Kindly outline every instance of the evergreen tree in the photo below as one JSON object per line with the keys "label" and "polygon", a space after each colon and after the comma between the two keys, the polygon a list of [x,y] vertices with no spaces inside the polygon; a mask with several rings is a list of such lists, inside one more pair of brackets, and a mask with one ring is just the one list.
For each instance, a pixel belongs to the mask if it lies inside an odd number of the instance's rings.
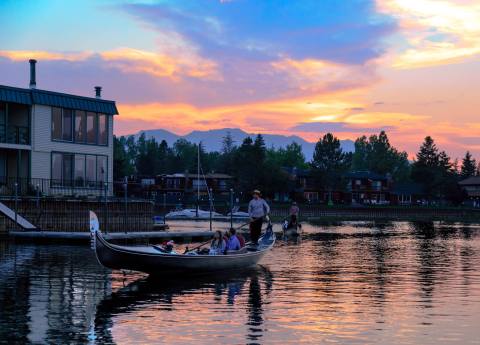
{"label": "evergreen tree", "polygon": [[237,149],[235,142],[230,132],[227,132],[226,136],[222,138],[222,143],[221,154],[219,155],[216,167],[217,170],[231,175],[234,171],[234,163],[235,153]]}
{"label": "evergreen tree", "polygon": [[426,194],[428,198],[446,199],[458,204],[462,199],[461,192],[458,186],[458,177],[450,158],[445,151],[439,151],[433,139],[428,135],[421,146],[419,151],[416,156],[417,158],[412,167],[412,179],[423,186]]}
{"label": "evergreen tree", "polygon": [[410,166],[407,153],[398,151],[395,147],[391,146],[387,134],[382,130],[379,135],[373,135],[368,138],[365,136],[360,137],[355,142],[355,151],[352,157],[352,170],[368,170],[383,175],[389,174],[397,181],[403,181],[408,179],[410,172]]}
{"label": "evergreen tree", "polygon": [[134,172],[134,168],[130,161],[127,153],[126,144],[126,138],[122,136],[119,138],[115,136],[113,138],[113,175],[115,181],[121,180],[126,176],[131,176]]}
{"label": "evergreen tree", "polygon": [[343,152],[338,138],[334,137],[331,133],[326,133],[316,144],[312,162],[312,172],[317,185],[321,188],[329,192],[340,189],[343,189],[344,185],[343,176],[348,169],[350,161],[348,156]]}
{"label": "evergreen tree", "polygon": [[464,179],[475,175],[477,171],[475,170],[477,169],[476,164],[476,160],[472,158],[472,156],[469,151],[467,151],[464,158],[463,157],[460,175],[462,179]]}

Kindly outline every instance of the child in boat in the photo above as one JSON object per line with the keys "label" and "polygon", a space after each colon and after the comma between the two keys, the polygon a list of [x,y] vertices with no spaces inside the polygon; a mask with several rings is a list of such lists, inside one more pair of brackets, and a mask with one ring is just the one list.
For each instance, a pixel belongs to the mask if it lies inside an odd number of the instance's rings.
{"label": "child in boat", "polygon": [[226,244],[224,239],[223,238],[221,231],[216,231],[210,245],[209,255],[223,255],[226,249]]}

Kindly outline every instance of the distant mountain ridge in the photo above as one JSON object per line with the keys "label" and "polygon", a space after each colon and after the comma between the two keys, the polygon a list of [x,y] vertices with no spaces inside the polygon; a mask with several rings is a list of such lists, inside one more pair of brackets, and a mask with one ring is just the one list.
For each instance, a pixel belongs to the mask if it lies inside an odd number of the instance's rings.
{"label": "distant mountain ridge", "polygon": [[[182,138],[194,143],[197,143],[201,141],[207,151],[220,151],[222,144],[223,137],[225,137],[229,131],[236,145],[240,145],[246,137],[250,136],[253,140],[257,133],[249,133],[237,128],[225,128],[203,131],[193,131],[187,135],[181,136],[164,129],[143,130],[134,135],[138,137],[144,132],[147,138],[155,138],[156,141],[160,142],[164,139],[171,147],[176,140]],[[295,135],[285,136],[286,135],[266,134],[261,133],[265,141],[266,147],[284,148],[294,141],[302,146],[303,152],[307,160],[312,160],[315,144],[307,141],[300,137]],[[345,152],[354,152],[354,142],[351,140],[340,140],[341,146]]]}

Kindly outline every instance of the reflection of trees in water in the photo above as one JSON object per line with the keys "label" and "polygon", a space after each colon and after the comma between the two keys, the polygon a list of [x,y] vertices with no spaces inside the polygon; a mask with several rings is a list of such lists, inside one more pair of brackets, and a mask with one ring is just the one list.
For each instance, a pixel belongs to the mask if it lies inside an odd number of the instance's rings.
{"label": "reflection of trees in water", "polygon": [[[159,280],[155,278],[140,279],[113,293],[102,300],[96,308],[95,323],[95,336],[98,343],[107,344],[114,342],[111,332],[114,317],[120,315],[133,312],[160,303],[163,310],[174,310],[175,297],[193,294],[197,291],[207,289],[211,291],[213,299],[216,303],[220,303],[225,295],[225,302],[230,305],[236,304],[236,297],[244,293],[244,288],[248,283],[247,314],[247,324],[249,332],[246,337],[249,341],[259,339],[264,331],[261,327],[263,323],[263,298],[271,292],[273,281],[273,275],[269,270],[263,267],[258,267],[252,269],[224,274],[218,274],[214,276],[201,276],[181,279],[167,279],[163,278]],[[264,292],[262,291],[261,280],[264,284]]]}
{"label": "reflection of trees in water", "polygon": [[[7,268],[1,269],[0,303],[3,307],[0,316],[0,339],[8,339],[10,343],[57,343],[62,344],[87,342],[87,336],[90,317],[98,299],[109,291],[108,280],[108,274],[97,263],[93,253],[87,248],[68,246],[28,246],[14,245],[4,262],[3,258],[0,264],[12,264]],[[92,277],[101,278],[97,280]]]}
{"label": "reflection of trees in water", "polygon": [[249,288],[248,303],[247,307],[248,315],[248,319],[247,324],[249,327],[248,329],[250,333],[246,336],[248,340],[255,341],[261,338],[263,334],[263,330],[261,327],[263,323],[263,318],[262,297],[260,285],[259,281],[257,276],[251,278]]}
{"label": "reflection of trees in water", "polygon": [[454,239],[458,231],[455,227],[447,225],[430,222],[412,222],[413,230],[417,247],[418,267],[418,279],[422,295],[422,299],[426,307],[430,307],[432,303],[434,291],[437,286],[442,284],[451,273],[452,261],[456,255],[454,251],[454,247],[449,239]]}

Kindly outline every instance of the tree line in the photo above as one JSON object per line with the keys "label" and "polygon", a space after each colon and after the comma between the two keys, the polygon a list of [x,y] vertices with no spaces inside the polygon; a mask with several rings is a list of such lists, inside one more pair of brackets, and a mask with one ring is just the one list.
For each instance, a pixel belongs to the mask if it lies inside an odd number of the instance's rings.
{"label": "tree line", "polygon": [[429,199],[446,199],[454,203],[460,202],[463,195],[457,184],[461,179],[480,174],[480,168],[468,150],[460,163],[450,158],[445,151],[439,149],[431,137],[426,137],[413,161],[409,161],[407,153],[397,149],[390,144],[387,134],[382,130],[378,135],[362,136],[356,139],[354,152],[344,152],[341,147],[340,140],[330,133],[325,134],[316,144],[312,160],[307,161],[299,144],[293,142],[284,148],[267,147],[261,133],[253,138],[248,136],[238,145],[229,133],[222,139],[221,151],[207,152],[201,144],[192,143],[184,139],[179,139],[170,147],[165,140],[159,142],[142,134],[137,139],[133,136],[114,137],[114,179],[119,180],[126,176],[154,176],[164,174],[184,172],[196,173],[197,169],[197,155],[199,151],[202,173],[219,172],[235,176],[236,190],[247,192],[260,187],[266,194],[272,196],[277,192],[291,192],[295,187],[295,182],[289,176],[288,170],[295,169],[308,172],[314,184],[319,190],[330,191],[343,191],[346,187],[346,174],[350,171],[368,171],[389,177],[397,183],[415,182],[422,187],[425,196]]}

